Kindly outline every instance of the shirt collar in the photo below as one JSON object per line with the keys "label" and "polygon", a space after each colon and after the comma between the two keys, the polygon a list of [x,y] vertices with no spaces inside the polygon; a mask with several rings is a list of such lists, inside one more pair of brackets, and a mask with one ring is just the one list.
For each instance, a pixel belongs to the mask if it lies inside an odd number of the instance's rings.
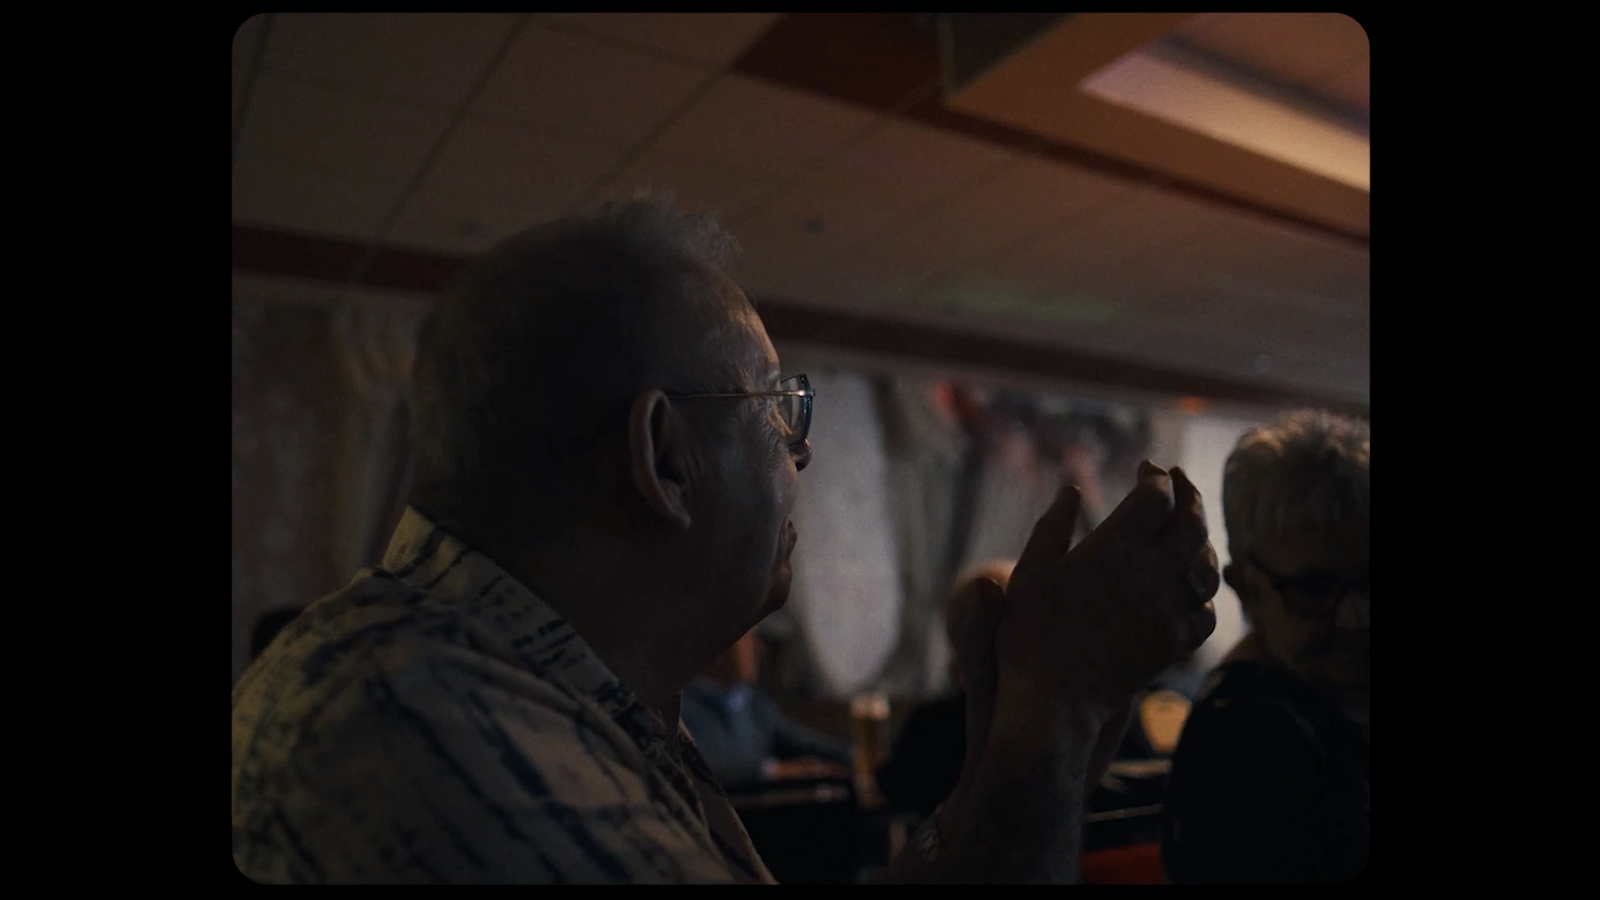
{"label": "shirt collar", "polygon": [[[407,584],[423,589],[443,603],[463,607],[460,611],[487,626],[484,631],[502,653],[517,658],[538,674],[553,673],[593,700],[612,718],[636,718],[643,709],[636,696],[611,672],[578,633],[558,613],[489,558],[472,549],[414,507],[407,507],[390,541],[381,567]],[[645,717],[659,720],[659,713]]]}

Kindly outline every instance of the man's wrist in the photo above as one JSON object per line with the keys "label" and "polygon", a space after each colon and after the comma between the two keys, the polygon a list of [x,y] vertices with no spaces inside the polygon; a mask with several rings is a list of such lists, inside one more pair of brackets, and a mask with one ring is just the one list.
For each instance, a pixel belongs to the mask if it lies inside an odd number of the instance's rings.
{"label": "man's wrist", "polygon": [[1101,702],[1071,691],[1044,689],[1019,680],[997,685],[994,716],[991,728],[991,743],[997,735],[1007,740],[1024,740],[1030,743],[1053,740],[1077,743],[1086,739],[1090,748],[1100,732],[1125,706]]}

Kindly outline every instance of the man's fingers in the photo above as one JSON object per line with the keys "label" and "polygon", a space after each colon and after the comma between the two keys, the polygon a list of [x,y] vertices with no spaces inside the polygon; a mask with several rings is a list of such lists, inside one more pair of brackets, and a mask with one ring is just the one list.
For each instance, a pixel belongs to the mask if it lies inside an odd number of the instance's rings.
{"label": "man's fingers", "polygon": [[975,585],[976,597],[970,612],[968,625],[973,632],[986,633],[992,638],[1004,613],[1006,605],[1006,596],[1004,590],[992,579],[986,577],[977,579]]}
{"label": "man's fingers", "polygon": [[1217,555],[1209,540],[1203,547],[1198,559],[1190,567],[1186,576],[1196,596],[1194,601],[1196,605],[1211,601],[1220,587],[1221,579]]}
{"label": "man's fingers", "polygon": [[1177,625],[1178,631],[1177,637],[1180,656],[1186,656],[1198,650],[1212,634],[1217,624],[1214,603],[1208,602],[1201,606],[1180,615]]}
{"label": "man's fingers", "polygon": [[1006,595],[997,583],[988,578],[979,578],[971,588],[974,594],[963,623],[962,651],[966,661],[962,668],[969,670],[972,675],[980,677],[992,668],[995,654],[994,643],[999,624],[1006,607]]}
{"label": "man's fingers", "polygon": [[1079,520],[1081,504],[1081,494],[1076,486],[1068,484],[1062,487],[1055,500],[1037,522],[1019,560],[1018,568],[1029,569],[1046,564],[1062,556],[1068,551]]}
{"label": "man's fingers", "polygon": [[1155,536],[1163,526],[1174,507],[1173,483],[1168,473],[1146,460],[1139,465],[1136,485],[1100,527],[1131,537]]}
{"label": "man's fingers", "polygon": [[1174,506],[1163,527],[1161,540],[1164,547],[1179,566],[1188,566],[1199,556],[1208,543],[1208,532],[1203,501],[1198,489],[1181,469],[1174,467],[1171,471],[1171,479],[1174,501]]}

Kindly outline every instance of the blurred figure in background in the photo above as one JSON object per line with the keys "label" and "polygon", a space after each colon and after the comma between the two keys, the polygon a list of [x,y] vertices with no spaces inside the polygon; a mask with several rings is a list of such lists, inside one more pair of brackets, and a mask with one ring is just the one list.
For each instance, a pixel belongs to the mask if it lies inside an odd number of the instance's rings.
{"label": "blurred figure in background", "polygon": [[1369,846],[1369,590],[1370,524],[1369,426],[1323,413],[1304,411],[1285,416],[1275,427],[1254,430],[1242,438],[1226,463],[1222,497],[1231,558],[1223,576],[1238,595],[1251,630],[1212,674],[1188,718],[1175,757],[1163,831],[1163,864],[1172,883],[1333,883],[1351,879],[1365,868]]}
{"label": "blurred figure in background", "polygon": [[[876,772],[879,789],[892,808],[926,818],[947,799],[959,780],[966,752],[966,696],[959,677],[961,659],[952,660],[952,678],[957,688],[952,695],[925,703],[911,712],[902,726],[887,762]],[[978,596],[977,582],[988,578],[1004,589],[1016,564],[1014,560],[995,560],[978,565],[957,578],[947,598],[944,612],[947,636],[954,651],[958,653]]]}
{"label": "blurred figure in background", "polygon": [[703,675],[690,683],[683,693],[682,718],[700,752],[721,784],[732,789],[781,780],[847,777],[851,754],[846,744],[792,722],[756,684],[762,647],[755,630],[749,631],[711,665]]}

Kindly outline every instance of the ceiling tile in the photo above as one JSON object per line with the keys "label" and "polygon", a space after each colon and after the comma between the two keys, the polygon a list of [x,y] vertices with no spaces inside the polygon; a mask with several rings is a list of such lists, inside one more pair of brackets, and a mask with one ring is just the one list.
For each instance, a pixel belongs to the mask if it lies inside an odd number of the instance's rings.
{"label": "ceiling tile", "polygon": [[856,255],[812,265],[793,265],[793,256],[778,261],[764,260],[766,267],[739,281],[746,291],[770,294],[805,303],[866,313],[878,313],[900,309],[899,298],[927,278],[923,268]]}
{"label": "ceiling tile", "polygon": [[720,67],[730,62],[755,41],[781,15],[773,13],[570,13],[546,15],[542,18],[617,41],[655,50],[707,67]]}
{"label": "ceiling tile", "polygon": [[474,106],[474,113],[496,116],[543,128],[630,142],[640,141],[672,114],[708,76],[700,69],[581,36],[532,24],[520,36]]}
{"label": "ceiling tile", "polygon": [[656,140],[653,149],[673,155],[755,169],[781,176],[790,176],[830,154],[881,119],[874,113],[737,75],[723,76]]}
{"label": "ceiling tile", "polygon": [[1021,159],[1017,152],[940,129],[906,121],[892,120],[843,152],[815,174],[814,181],[909,204],[924,205],[946,198],[956,191]]}
{"label": "ceiling tile", "polygon": [[511,123],[468,119],[452,138],[437,163],[408,204],[390,237],[397,242],[444,252],[475,253],[520,230],[566,214],[626,157],[627,146],[562,135]]}
{"label": "ceiling tile", "polygon": [[805,270],[814,270],[854,246],[853,234],[860,232],[862,223],[884,219],[882,213],[837,194],[807,194],[786,193],[761,206],[755,213],[735,223],[731,229],[745,249],[744,269],[753,277],[776,278],[787,285]]}
{"label": "ceiling tile", "polygon": [[1165,248],[1185,238],[1200,226],[1195,221],[1201,204],[1147,186],[1135,185],[1115,200],[1083,210],[1083,214],[1071,216],[1062,226],[1044,231],[985,262],[979,269],[1005,278],[1048,287],[1073,288],[1084,285],[1097,285],[1113,282]]}
{"label": "ceiling tile", "polygon": [[640,189],[667,191],[675,195],[683,207],[693,210],[715,210],[724,223],[734,220],[778,189],[781,181],[765,173],[674,156],[650,150],[634,161],[619,175],[607,182],[599,191],[602,199],[613,196],[627,196]]}
{"label": "ceiling tile", "polygon": [[243,155],[234,163],[232,221],[370,242],[376,235],[383,219],[399,200],[406,186],[404,182],[342,177],[267,158]]}
{"label": "ceiling tile", "polygon": [[1027,238],[1114,201],[1132,188],[1128,183],[1048,160],[1028,156],[969,187],[871,242],[863,251],[896,265],[920,265],[928,276],[975,263]]}
{"label": "ceiling tile", "polygon": [[276,13],[264,63],[274,73],[313,79],[379,96],[453,109],[466,100],[469,90],[480,77],[517,20],[514,16],[498,14],[434,13],[375,14]]}
{"label": "ceiling tile", "polygon": [[376,179],[411,180],[448,121],[450,113],[364,97],[263,75],[257,80],[244,123],[239,153],[297,163],[329,174]]}
{"label": "ceiling tile", "polygon": [[1364,315],[1370,300],[1370,251],[1331,238],[1237,213],[1220,217],[1211,227],[1195,231],[1148,262],[1146,269],[1245,296],[1277,297],[1280,302],[1296,303],[1305,308],[1343,316]]}
{"label": "ceiling tile", "polygon": [[787,267],[818,275],[818,266],[841,254],[857,252],[863,243],[907,218],[1014,162],[1018,154],[923,126],[891,121],[842,152],[814,174],[791,185],[738,225],[759,251],[781,249],[788,252]]}

